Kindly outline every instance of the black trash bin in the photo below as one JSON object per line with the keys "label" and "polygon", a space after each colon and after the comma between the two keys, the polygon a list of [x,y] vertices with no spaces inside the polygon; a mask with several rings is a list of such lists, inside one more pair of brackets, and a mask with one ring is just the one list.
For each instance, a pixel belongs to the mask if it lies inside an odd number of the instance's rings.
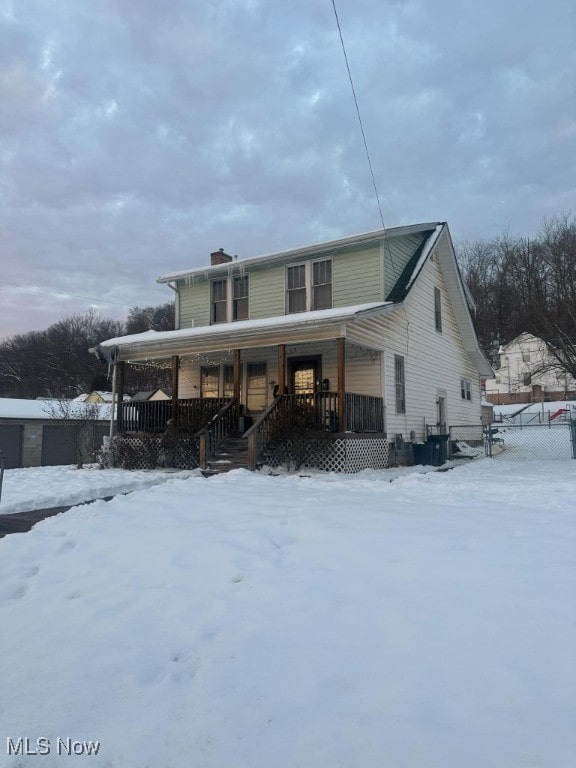
{"label": "black trash bin", "polygon": [[430,447],[431,454],[430,455],[430,464],[433,466],[439,466],[446,462],[448,455],[448,444],[449,434],[440,434],[438,435],[429,435],[427,443]]}

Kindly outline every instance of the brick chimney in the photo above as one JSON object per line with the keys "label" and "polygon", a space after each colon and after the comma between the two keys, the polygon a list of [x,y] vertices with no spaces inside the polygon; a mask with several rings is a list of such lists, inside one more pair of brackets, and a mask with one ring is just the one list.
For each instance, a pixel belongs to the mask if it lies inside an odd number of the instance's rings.
{"label": "brick chimney", "polygon": [[211,266],[228,263],[233,261],[233,257],[225,253],[223,248],[221,248],[217,251],[211,253]]}

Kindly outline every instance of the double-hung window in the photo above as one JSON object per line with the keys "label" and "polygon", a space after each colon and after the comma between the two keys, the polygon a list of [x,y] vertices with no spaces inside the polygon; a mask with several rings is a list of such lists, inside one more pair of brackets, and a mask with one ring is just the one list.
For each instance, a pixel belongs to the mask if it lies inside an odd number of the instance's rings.
{"label": "double-hung window", "polygon": [[287,304],[286,310],[288,314],[302,312],[306,311],[307,307],[306,274],[306,265],[301,265],[291,266],[287,268],[287,298],[286,296]]}
{"label": "double-hung window", "polygon": [[328,309],[332,307],[332,259],[326,259],[287,267],[286,274],[286,313],[290,314],[314,310]]}
{"label": "double-hung window", "polygon": [[405,361],[403,356],[395,355],[394,358],[395,380],[395,410],[397,414],[402,414],[406,413],[405,377]]}
{"label": "double-hung window", "polygon": [[312,310],[328,309],[332,307],[332,264],[331,260],[318,261],[313,263],[312,286]]}
{"label": "double-hung window", "polygon": [[211,281],[211,299],[210,320],[211,324],[223,323],[240,320],[245,320],[249,318],[249,275],[228,277]]}
{"label": "double-hung window", "polygon": [[461,399],[470,401],[472,400],[471,387],[471,381],[468,379],[462,378],[460,383],[461,389]]}
{"label": "double-hung window", "polygon": [[233,278],[233,295],[232,318],[234,320],[243,320],[248,319],[248,300],[249,280],[247,275]]}
{"label": "double-hung window", "polygon": [[211,323],[215,324],[227,322],[227,307],[228,303],[227,298],[228,293],[227,288],[227,279],[213,280],[211,284]]}

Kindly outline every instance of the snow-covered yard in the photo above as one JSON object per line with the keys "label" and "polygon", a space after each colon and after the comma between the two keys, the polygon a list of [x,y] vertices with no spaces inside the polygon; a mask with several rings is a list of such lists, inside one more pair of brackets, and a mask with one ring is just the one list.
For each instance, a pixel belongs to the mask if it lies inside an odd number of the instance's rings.
{"label": "snow-covered yard", "polygon": [[[1,766],[89,765],[110,768],[492,768],[572,768],[576,754],[575,705],[576,663],[576,515],[576,462],[499,462],[482,459],[445,473],[369,472],[357,476],[273,477],[239,471],[209,479],[177,476],[149,489],[79,508],[40,523],[30,532],[0,539],[0,657],[3,661],[0,719],[6,751],[22,737],[49,755],[2,756]],[[72,758],[64,748],[85,741],[100,742],[97,755]]]}
{"label": "snow-covered yard", "polygon": [[12,469],[5,471],[0,504],[0,514],[9,514],[37,509],[78,504],[82,502],[147,488],[164,482],[175,477],[182,478],[201,475],[198,470],[175,473],[169,470],[131,471],[116,469],[101,470],[96,464],[79,470],[74,466],[59,466]]}

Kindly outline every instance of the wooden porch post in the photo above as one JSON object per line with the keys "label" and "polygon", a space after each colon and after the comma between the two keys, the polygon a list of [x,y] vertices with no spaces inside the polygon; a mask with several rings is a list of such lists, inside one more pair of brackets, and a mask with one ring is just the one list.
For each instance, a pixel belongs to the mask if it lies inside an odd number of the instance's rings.
{"label": "wooden porch post", "polygon": [[278,346],[278,394],[282,396],[286,394],[286,346],[282,344]]}
{"label": "wooden porch post", "polygon": [[236,348],[233,352],[233,395],[239,404],[240,399],[241,389],[241,371],[240,350]]}
{"label": "wooden porch post", "polygon": [[338,430],[344,432],[346,428],[345,385],[345,338],[341,337],[337,339],[337,382],[338,404]]}
{"label": "wooden porch post", "polygon": [[125,369],[125,362],[122,361],[116,364],[117,368],[116,386],[117,390],[116,417],[117,433],[122,435],[123,429],[123,409],[124,391]]}
{"label": "wooden porch post", "polygon": [[240,426],[241,410],[240,406],[241,386],[241,368],[240,349],[233,349],[233,395],[237,404],[237,422],[236,426],[239,432],[240,430]]}
{"label": "wooden porch post", "polygon": [[177,355],[172,357],[172,399],[171,418],[174,425],[176,425],[178,420],[178,400],[179,378],[179,369],[180,359]]}

